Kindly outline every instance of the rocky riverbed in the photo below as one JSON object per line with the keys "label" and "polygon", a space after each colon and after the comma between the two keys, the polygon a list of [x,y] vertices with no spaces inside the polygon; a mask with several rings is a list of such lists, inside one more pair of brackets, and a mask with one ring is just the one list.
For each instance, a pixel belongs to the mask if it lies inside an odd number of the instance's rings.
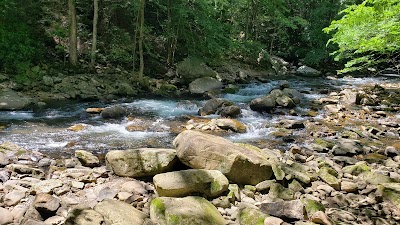
{"label": "rocky riverbed", "polygon": [[[370,85],[358,90],[350,89],[328,91],[327,95],[310,102],[310,110],[299,112],[293,108],[297,101],[296,94],[284,89],[289,88],[287,83],[282,83],[278,89],[251,102],[252,109],[273,114],[285,114],[303,117],[296,120],[284,119],[268,125],[274,128],[274,137],[284,143],[279,146],[269,141],[260,140],[250,143],[233,143],[220,132],[243,132],[243,124],[231,119],[206,119],[188,118],[179,125],[170,148],[141,148],[110,151],[103,155],[93,155],[90,151],[78,150],[68,158],[55,158],[39,152],[25,149],[7,141],[0,145],[0,224],[245,224],[281,224],[400,224],[400,175],[398,171],[400,158],[399,84]],[[214,113],[226,112],[233,105],[218,103]]]}

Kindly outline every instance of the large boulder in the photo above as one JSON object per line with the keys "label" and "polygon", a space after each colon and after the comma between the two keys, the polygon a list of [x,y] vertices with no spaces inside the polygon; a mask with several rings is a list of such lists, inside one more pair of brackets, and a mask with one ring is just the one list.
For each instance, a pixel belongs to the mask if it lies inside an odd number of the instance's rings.
{"label": "large boulder", "polygon": [[193,94],[202,94],[209,91],[217,89],[221,89],[223,86],[222,82],[212,77],[201,77],[203,78],[198,78],[190,83],[189,86],[189,91]]}
{"label": "large boulder", "polygon": [[141,149],[123,150],[117,150],[111,151],[106,154],[106,160],[107,166],[111,168],[116,175],[126,177],[135,177],[152,176],[160,173],[169,171],[173,166],[177,160],[176,157],[176,151],[172,149],[161,149],[139,148]]}
{"label": "large boulder", "polygon": [[194,80],[198,78],[205,77],[216,77],[217,73],[209,67],[203,62],[199,59],[193,58],[186,58],[186,59],[182,61],[177,64],[177,75],[181,78],[183,82],[188,84],[189,83]]}
{"label": "large boulder", "polygon": [[304,66],[300,66],[296,71],[296,74],[301,76],[310,77],[317,77],[321,76],[322,73],[319,71],[313,68],[303,65]]}
{"label": "large boulder", "polygon": [[144,219],[148,217],[146,214],[140,211],[129,204],[121,201],[110,199],[106,199],[99,203],[94,207],[94,210],[103,216],[106,223],[107,224],[131,225],[141,225],[144,223]]}
{"label": "large boulder", "polygon": [[16,92],[11,90],[7,90],[0,93],[0,110],[19,110],[27,108],[27,107],[33,103],[32,99],[28,97],[22,96],[21,96]]}
{"label": "large boulder", "polygon": [[272,169],[267,157],[261,152],[254,149],[247,148],[236,145],[232,142],[221,137],[202,133],[200,132],[187,130],[178,135],[173,142],[173,144],[177,150],[177,156],[183,163],[193,168],[198,169],[218,170],[227,176],[228,179],[236,183],[249,184],[255,185],[262,181],[269,179],[272,174]]}
{"label": "large boulder", "polygon": [[254,111],[267,112],[273,110],[276,106],[276,98],[272,96],[268,95],[260,98],[253,99],[250,103],[250,108]]}
{"label": "large boulder", "polygon": [[104,109],[101,113],[101,117],[105,119],[118,119],[126,116],[127,115],[127,111],[124,107],[120,106],[111,106],[113,107],[108,107]]}
{"label": "large boulder", "polygon": [[153,199],[150,206],[150,217],[152,221],[156,224],[167,225],[190,224],[207,225],[223,225],[227,224],[227,223],[215,207],[210,202],[203,198],[190,196],[191,197],[179,198],[161,197]]}
{"label": "large boulder", "polygon": [[229,181],[220,171],[216,170],[191,169],[189,170],[185,170],[173,172],[158,174],[153,177],[153,182],[160,197],[161,196],[174,197],[178,197],[187,196],[191,194],[198,193],[204,194],[209,197],[218,197],[224,192],[228,190]]}
{"label": "large boulder", "polygon": [[200,116],[204,116],[217,113],[219,111],[223,108],[229,106],[233,105],[233,103],[225,99],[219,98],[214,98],[209,100],[208,100],[203,107],[199,109],[198,113]]}

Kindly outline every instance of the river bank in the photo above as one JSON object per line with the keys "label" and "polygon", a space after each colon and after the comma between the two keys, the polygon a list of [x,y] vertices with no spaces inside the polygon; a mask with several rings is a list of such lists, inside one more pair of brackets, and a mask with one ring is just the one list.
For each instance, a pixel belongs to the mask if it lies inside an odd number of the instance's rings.
{"label": "river bank", "polygon": [[[103,149],[109,149],[95,156],[97,146],[91,150],[90,145],[72,147],[69,154],[55,158],[48,155],[60,155],[61,151],[56,152],[29,150],[29,140],[23,148],[5,142],[0,146],[2,213],[2,223],[29,224],[111,224],[135,221],[139,224],[188,224],[197,222],[201,224],[394,224],[400,221],[399,189],[400,175],[397,171],[399,163],[399,83],[394,80],[377,81],[350,78],[342,80],[331,80],[344,85],[326,90],[326,85],[310,88],[296,86],[295,82],[281,80],[267,84],[245,86],[236,93],[220,96],[232,101],[241,108],[243,114],[236,119],[247,127],[246,133],[237,133],[230,129],[224,132],[214,115],[203,117],[196,116],[198,109],[204,109],[206,102],[196,103],[183,101],[193,107],[188,111],[181,111],[172,121],[177,124],[174,129],[166,128],[167,138],[153,146],[134,140],[137,145],[131,148],[122,141],[138,136],[141,128],[132,123],[130,135],[116,141],[123,151],[112,151],[112,144]],[[250,109],[251,99],[264,98],[268,92],[288,86],[300,90],[306,97],[294,108],[278,107],[268,112],[257,112]],[[102,125],[97,122],[87,125],[86,130],[66,131],[67,127],[78,122],[73,119],[62,127],[65,139],[70,135],[82,136],[92,134],[90,130]],[[161,109],[160,104],[152,110],[145,107],[145,101],[135,102],[152,115]],[[14,137],[22,135],[22,140],[41,132],[36,125],[26,136],[18,132]],[[8,132],[16,128],[11,125],[1,131],[8,138],[12,138]],[[102,120],[101,114],[88,117],[96,121]],[[114,126],[123,120],[106,120]],[[106,141],[110,136],[106,136],[98,142]],[[88,105],[80,106],[84,112]],[[127,132],[126,125],[120,125]],[[76,151],[83,148],[90,151]],[[122,135],[114,130],[117,137]],[[216,127],[212,130],[212,120]],[[147,117],[151,120],[159,117]],[[149,131],[149,124],[144,130]],[[181,116],[187,114],[191,117]]]}

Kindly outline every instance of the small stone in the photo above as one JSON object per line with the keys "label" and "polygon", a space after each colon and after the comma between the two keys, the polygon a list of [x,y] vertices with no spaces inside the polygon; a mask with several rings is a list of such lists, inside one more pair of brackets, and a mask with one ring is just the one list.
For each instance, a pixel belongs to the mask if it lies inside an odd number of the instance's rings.
{"label": "small stone", "polygon": [[1,152],[0,153],[0,165],[1,167],[5,166],[9,164],[9,159],[6,154],[5,154]]}
{"label": "small stone", "polygon": [[212,200],[212,204],[217,207],[225,208],[229,208],[231,205],[229,198],[225,196],[222,196],[218,198]]}
{"label": "small stone", "polygon": [[75,157],[77,157],[82,164],[84,166],[89,167],[93,167],[98,166],[100,162],[99,161],[98,157],[97,157],[90,152],[82,150],[78,150],[76,151],[75,152]]}
{"label": "small stone", "polygon": [[83,189],[84,187],[84,183],[83,182],[75,181],[71,181],[71,187],[74,188],[79,189]]}
{"label": "small stone", "polygon": [[9,224],[13,222],[13,214],[12,216],[11,212],[4,208],[0,207],[0,225],[4,225]]}
{"label": "small stone", "polygon": [[255,186],[257,191],[261,192],[262,191],[268,191],[273,183],[275,183],[275,180],[265,180],[267,181],[263,181],[259,183]]}
{"label": "small stone", "polygon": [[121,191],[126,192],[132,193],[143,194],[141,195],[147,194],[147,191],[143,185],[138,181],[129,181],[125,183],[121,186]]}
{"label": "small stone", "polygon": [[36,193],[51,193],[54,189],[62,186],[63,184],[63,182],[61,180],[57,179],[51,179],[47,180],[41,181],[33,186],[32,190]]}
{"label": "small stone", "polygon": [[303,203],[299,200],[293,200],[291,201],[285,201],[266,203],[262,203],[260,207],[261,211],[262,211],[270,215],[282,218],[283,217],[291,219],[295,219],[302,220],[304,219],[304,207]]}
{"label": "small stone", "polygon": [[88,108],[85,110],[87,113],[94,114],[99,114],[105,109],[103,108]]}
{"label": "small stone", "polygon": [[347,192],[354,192],[358,190],[358,185],[356,183],[349,181],[342,181],[341,184],[341,190]]}
{"label": "small stone", "polygon": [[88,125],[86,124],[76,124],[68,128],[67,129],[67,130],[75,132],[81,131],[86,129]]}
{"label": "small stone", "polygon": [[59,225],[64,223],[65,219],[64,217],[60,216],[53,216],[49,218],[44,221],[44,224],[47,225]]}
{"label": "small stone", "polygon": [[270,216],[266,218],[265,217],[264,224],[265,225],[281,225],[284,221],[281,219],[276,217]]}
{"label": "small stone", "polygon": [[126,192],[120,192],[117,194],[117,198],[121,201],[124,201],[128,199],[128,198],[132,196],[132,193]]}
{"label": "small stone", "polygon": [[315,212],[312,216],[310,220],[315,223],[325,225],[332,225],[332,224],[329,220],[329,219],[325,213],[321,211],[316,211],[318,212]]}
{"label": "small stone", "polygon": [[13,206],[19,203],[21,199],[22,199],[26,196],[26,192],[24,191],[14,190],[9,193],[5,195],[3,201],[6,206]]}

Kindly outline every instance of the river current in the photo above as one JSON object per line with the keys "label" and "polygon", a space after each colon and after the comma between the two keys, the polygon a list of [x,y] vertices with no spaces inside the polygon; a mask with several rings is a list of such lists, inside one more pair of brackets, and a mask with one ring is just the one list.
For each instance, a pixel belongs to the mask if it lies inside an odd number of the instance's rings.
{"label": "river current", "polygon": [[[172,147],[172,141],[176,135],[176,128],[186,124],[189,117],[196,116],[198,110],[207,100],[181,99],[150,99],[142,98],[111,103],[91,102],[65,102],[49,103],[46,107],[27,111],[0,111],[0,142],[12,142],[27,149],[35,150],[57,156],[73,154],[74,150],[81,149],[90,151],[99,154],[103,154],[110,150],[144,147],[160,147],[167,148]],[[274,141],[274,137],[270,134],[277,129],[270,125],[285,119],[304,120],[308,119],[305,112],[309,110],[309,102],[329,95],[326,90],[338,92],[346,88],[354,88],[358,86],[370,84],[400,83],[399,78],[375,77],[373,78],[315,78],[292,78],[286,79],[291,87],[305,94],[301,104],[295,109],[298,115],[294,116],[277,114],[260,113],[250,110],[249,103],[252,99],[266,95],[271,90],[278,87],[283,80],[275,79],[267,83],[256,83],[244,85],[234,94],[221,94],[221,97],[234,102],[242,108],[242,115],[237,119],[248,126],[248,132],[242,134],[226,133],[225,137],[235,142],[253,143],[259,141]],[[104,120],[98,115],[90,115],[84,111],[89,107],[105,107],[114,105],[120,105],[128,109],[131,114],[130,118],[119,120]],[[145,131],[128,131],[126,127],[139,122],[145,124]],[[86,129],[78,132],[71,131],[66,128],[79,123],[87,124]],[[219,116],[211,115],[206,118],[214,118]]]}

